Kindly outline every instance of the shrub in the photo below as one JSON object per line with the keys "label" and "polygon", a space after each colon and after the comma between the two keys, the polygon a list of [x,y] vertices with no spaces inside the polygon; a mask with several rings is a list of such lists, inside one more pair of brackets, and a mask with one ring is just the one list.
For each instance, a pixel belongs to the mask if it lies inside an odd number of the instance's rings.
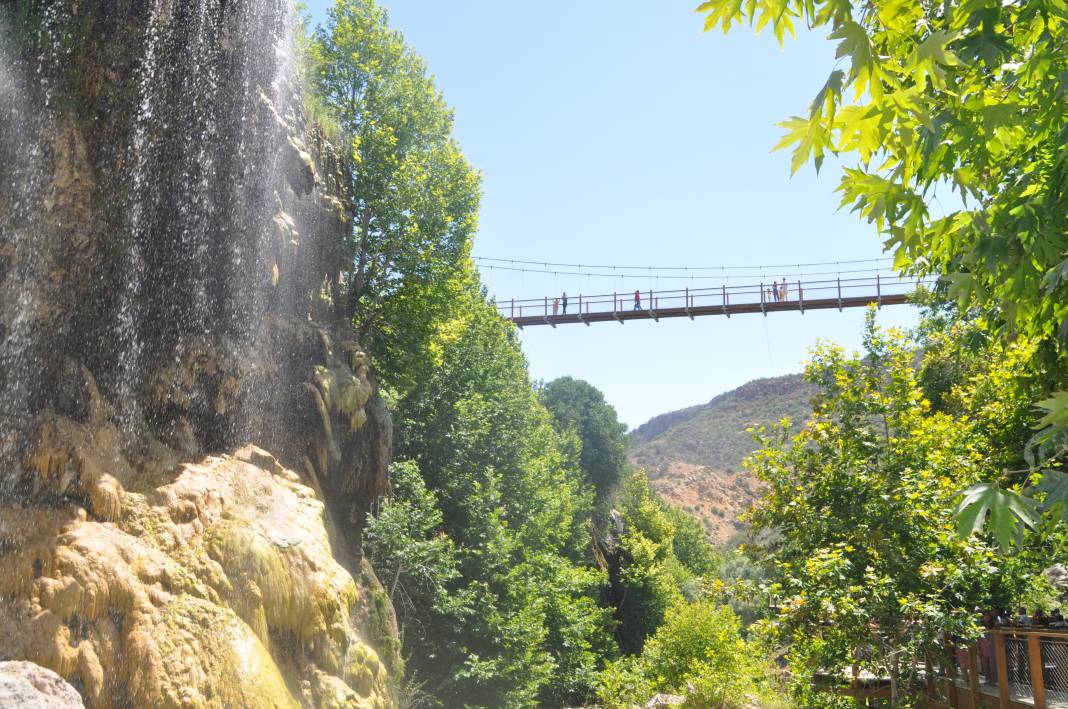
{"label": "shrub", "polygon": [[762,682],[764,664],[759,652],[742,638],[740,621],[728,607],[718,605],[708,598],[691,603],[677,602],[668,611],[664,623],[647,642],[640,656],[612,663],[602,673],[598,692],[600,700],[610,709],[643,703],[658,692],[687,695],[686,707],[732,709],[745,705],[749,697],[758,693]]}

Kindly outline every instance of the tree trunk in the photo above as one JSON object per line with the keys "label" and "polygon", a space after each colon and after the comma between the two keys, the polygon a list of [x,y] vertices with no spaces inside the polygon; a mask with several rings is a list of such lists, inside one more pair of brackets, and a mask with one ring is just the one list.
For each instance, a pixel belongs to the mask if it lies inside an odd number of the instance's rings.
{"label": "tree trunk", "polygon": [[349,302],[352,316],[356,314],[357,307],[367,287],[367,269],[370,256],[369,249],[370,211],[365,208],[361,218],[360,233],[360,242],[357,263],[353,272],[352,283],[349,296]]}

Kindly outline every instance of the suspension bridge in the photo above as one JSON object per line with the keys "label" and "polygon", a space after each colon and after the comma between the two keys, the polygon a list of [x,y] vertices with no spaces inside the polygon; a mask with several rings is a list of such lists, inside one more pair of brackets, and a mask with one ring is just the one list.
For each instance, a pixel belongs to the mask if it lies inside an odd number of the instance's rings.
{"label": "suspension bridge", "polygon": [[844,278],[783,280],[711,287],[667,290],[640,290],[589,295],[577,294],[567,297],[563,294],[538,298],[516,299],[496,303],[500,314],[521,328],[547,325],[553,327],[566,324],[623,323],[632,320],[654,320],[711,316],[726,316],[761,313],[766,316],[771,313],[852,308],[908,304],[911,294],[920,287],[933,285],[933,280],[906,280],[889,271],[880,271],[871,276]]}

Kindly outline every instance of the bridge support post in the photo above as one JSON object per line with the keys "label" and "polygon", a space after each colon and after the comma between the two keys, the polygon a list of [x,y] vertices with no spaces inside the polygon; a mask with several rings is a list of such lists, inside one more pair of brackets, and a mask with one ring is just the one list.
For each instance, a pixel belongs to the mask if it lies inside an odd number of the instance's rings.
{"label": "bridge support post", "polygon": [[800,313],[804,314],[804,299],[802,285],[800,279],[797,283],[799,304]]}
{"label": "bridge support post", "polygon": [[981,709],[982,705],[981,701],[982,697],[979,680],[979,668],[977,647],[973,645],[968,648],[968,672],[969,688],[972,700],[971,702],[973,709]]}
{"label": "bridge support post", "polygon": [[729,304],[729,296],[726,290],[725,283],[722,286],[722,309],[725,316],[729,319],[731,315],[728,308]]}
{"label": "bridge support post", "polygon": [[881,283],[879,273],[876,277],[877,295],[877,304],[880,309],[882,304],[881,297]]}
{"label": "bridge support post", "polygon": [[761,311],[766,318],[767,315],[766,308],[765,287],[764,283],[760,283],[760,287]]}
{"label": "bridge support post", "polygon": [[1010,692],[1007,657],[1005,642],[1005,637],[1002,631],[998,630],[993,630],[993,637],[995,652],[995,671],[999,694],[999,707],[1002,709],[1009,709],[1010,705]]}
{"label": "bridge support post", "polygon": [[691,304],[689,290],[686,286],[685,293],[685,311],[688,317],[693,321],[694,317],[691,311]]}
{"label": "bridge support post", "polygon": [[513,297],[511,300],[511,316],[513,320],[515,317],[515,300]]}
{"label": "bridge support post", "polygon": [[841,280],[839,276],[837,280],[838,304],[838,308],[841,313],[843,306],[842,301]]}
{"label": "bridge support post", "polygon": [[1038,634],[1031,634],[1027,636],[1028,646],[1028,655],[1034,705],[1035,709],[1046,709],[1046,690],[1044,682],[1044,667],[1041,652],[1040,638]]}

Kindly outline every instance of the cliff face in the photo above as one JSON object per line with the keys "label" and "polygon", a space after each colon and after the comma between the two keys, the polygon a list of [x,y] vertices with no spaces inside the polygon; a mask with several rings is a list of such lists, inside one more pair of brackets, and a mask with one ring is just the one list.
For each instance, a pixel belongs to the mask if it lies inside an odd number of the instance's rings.
{"label": "cliff face", "polygon": [[[304,117],[294,67],[291,9],[283,0],[18,0],[0,5],[0,161],[14,169],[0,184],[0,475],[0,626],[0,660],[31,660],[56,671],[82,691],[89,706],[388,706],[387,672],[399,666],[389,612],[374,595],[377,582],[360,552],[362,521],[373,500],[387,491],[391,428],[364,354],[344,320],[341,278],[350,217],[346,161]],[[388,650],[380,660],[370,641]]]}

